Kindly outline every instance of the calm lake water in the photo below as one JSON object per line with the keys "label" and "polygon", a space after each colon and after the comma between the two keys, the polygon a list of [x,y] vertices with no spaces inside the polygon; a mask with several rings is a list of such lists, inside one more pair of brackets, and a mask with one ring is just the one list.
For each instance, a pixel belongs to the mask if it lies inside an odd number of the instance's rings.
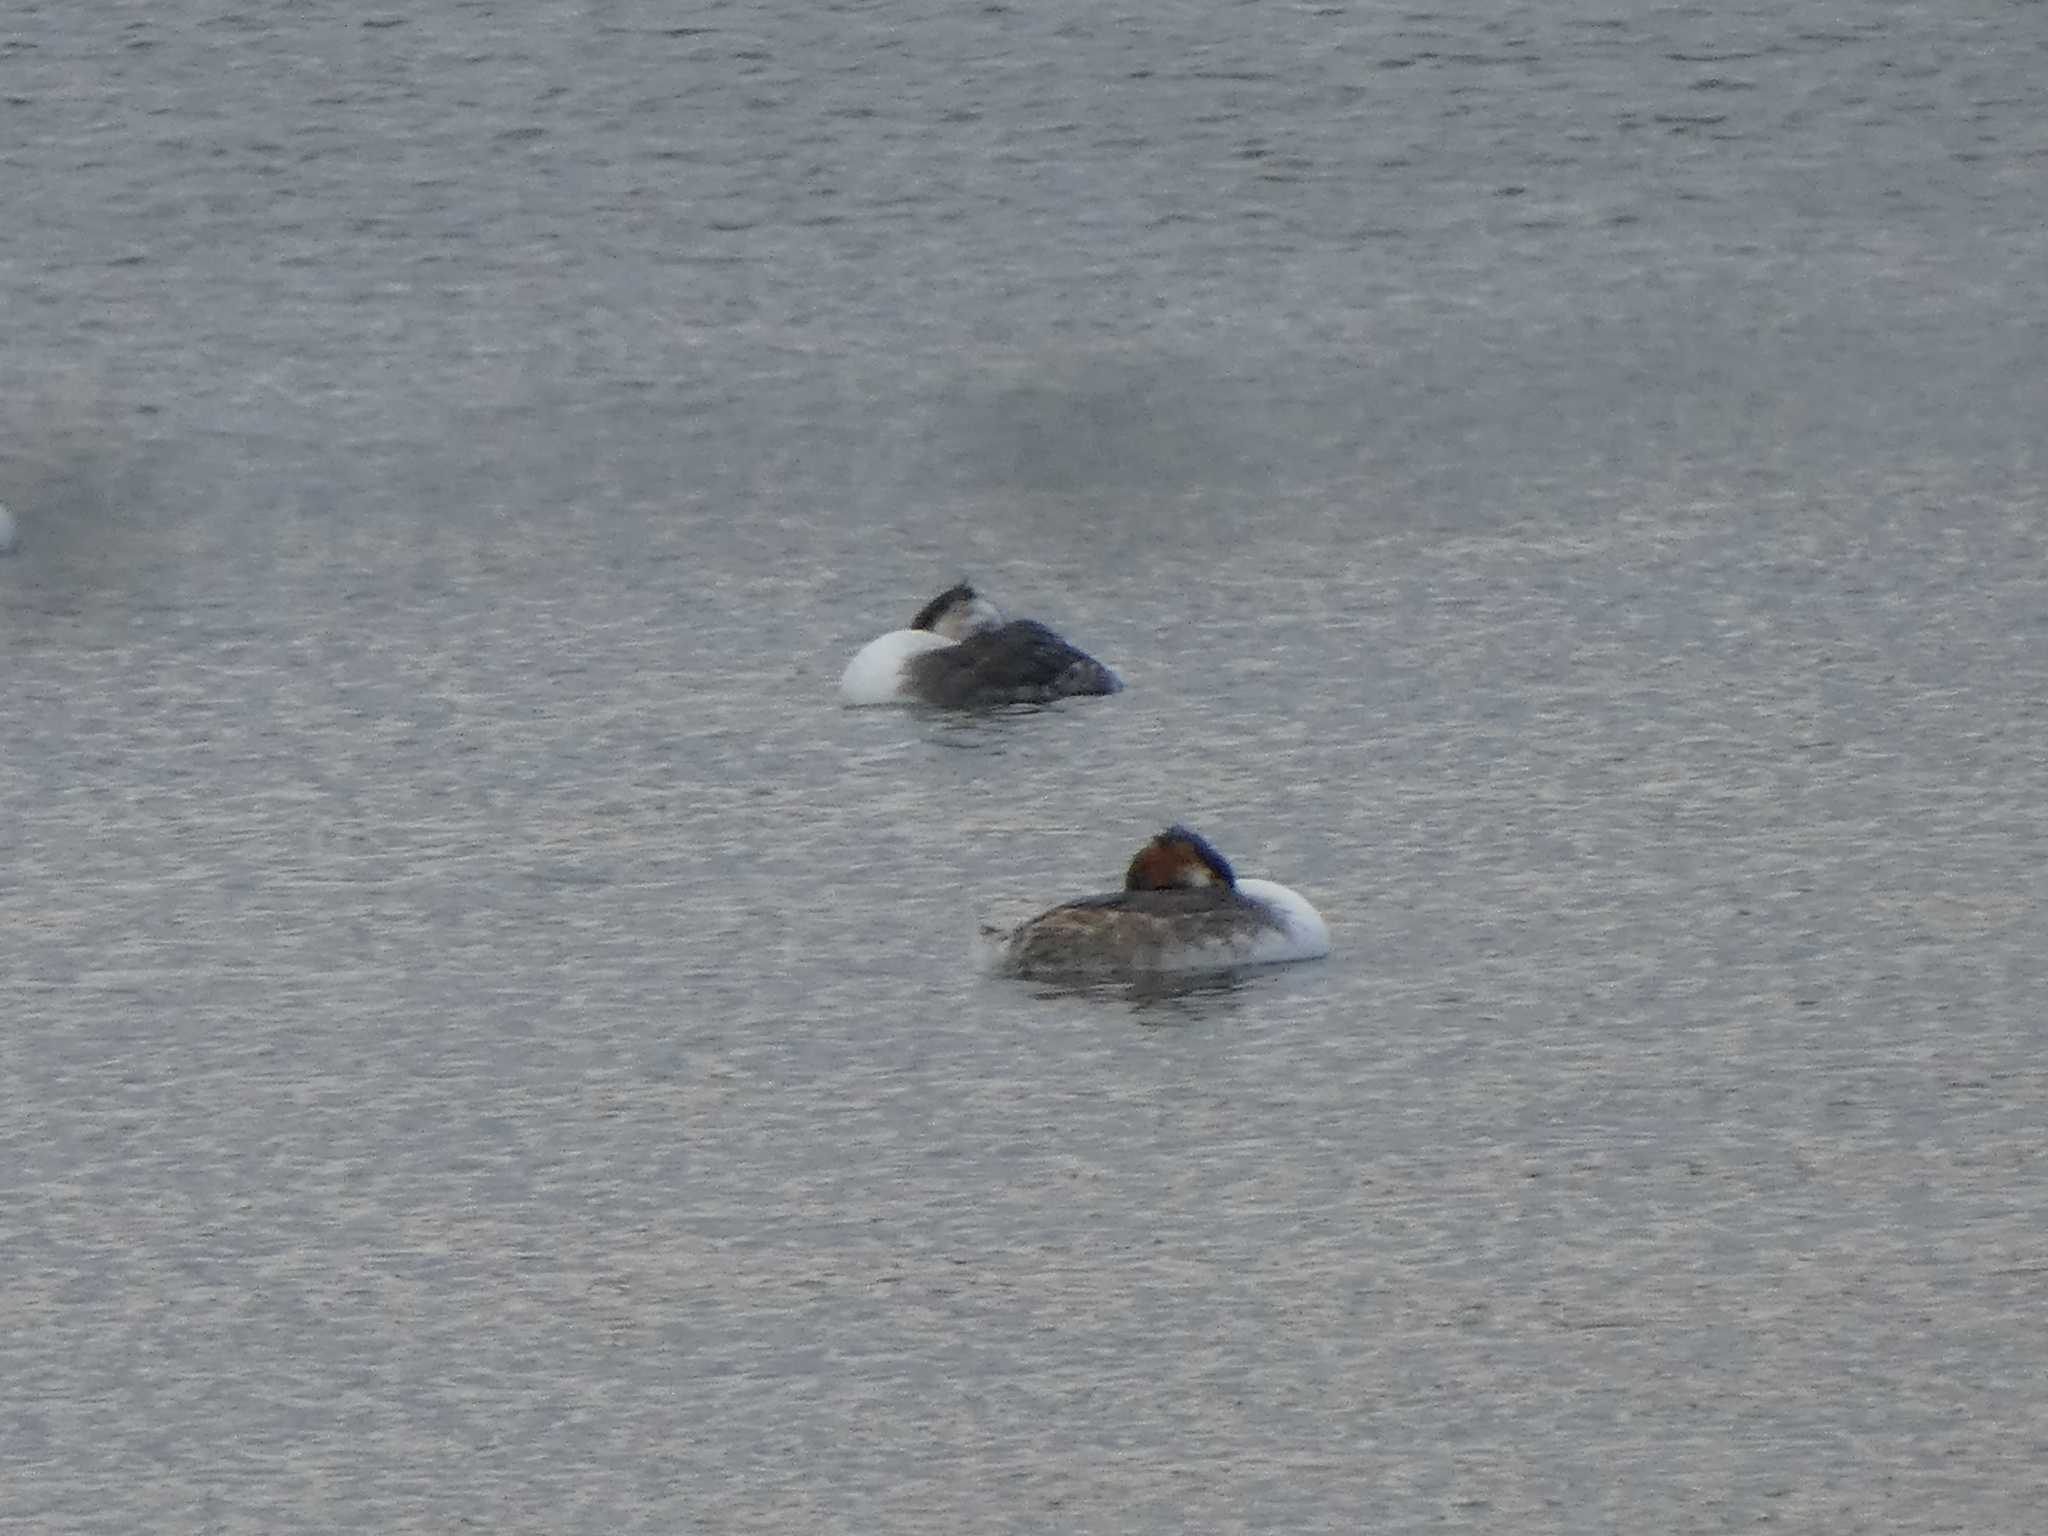
{"label": "calm lake water", "polygon": [[[2022,2],[1631,6],[660,4],[222,7],[19,7],[0,43],[0,494],[21,523],[0,602],[0,1526],[38,1531],[267,1532],[2037,1531],[2048,1508],[2048,537],[2048,13]],[[973,930],[1113,883],[1132,848],[1174,818],[1317,901],[1334,931],[1330,960],[1175,987],[1065,991],[978,975]],[[963,573],[1119,669],[1123,696],[971,720],[836,705],[845,658]]]}

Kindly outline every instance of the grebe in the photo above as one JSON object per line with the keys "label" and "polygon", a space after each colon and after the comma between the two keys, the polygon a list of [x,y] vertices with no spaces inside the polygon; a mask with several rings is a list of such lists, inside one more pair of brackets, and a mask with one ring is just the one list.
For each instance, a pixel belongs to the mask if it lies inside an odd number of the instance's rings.
{"label": "grebe", "polygon": [[965,581],[940,594],[919,611],[908,629],[889,632],[864,646],[847,666],[840,683],[841,698],[851,706],[918,702],[950,708],[984,708],[1014,703],[1041,703],[1066,696],[1111,694],[1123,687],[1114,673],[1042,624],[1029,619],[1009,619]]}
{"label": "grebe", "polygon": [[996,969],[1009,974],[1031,976],[1124,976],[1305,960],[1328,954],[1329,930],[1314,906],[1297,892],[1269,880],[1237,878],[1227,860],[1197,831],[1175,824],[1151,839],[1129,862],[1122,891],[1063,903],[1009,931],[984,927],[982,935],[996,946]]}

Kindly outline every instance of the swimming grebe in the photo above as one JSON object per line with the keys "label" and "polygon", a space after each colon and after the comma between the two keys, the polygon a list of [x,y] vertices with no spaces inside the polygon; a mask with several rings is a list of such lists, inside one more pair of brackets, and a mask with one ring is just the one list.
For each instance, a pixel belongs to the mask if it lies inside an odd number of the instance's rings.
{"label": "swimming grebe", "polygon": [[941,593],[918,612],[908,629],[889,632],[863,646],[846,668],[840,684],[842,700],[854,705],[920,702],[950,708],[983,708],[1014,703],[1041,703],[1066,696],[1111,694],[1123,687],[1115,674],[1038,621],[1008,618],[964,581]]}
{"label": "swimming grebe", "polygon": [[1292,889],[1267,880],[1237,878],[1227,860],[1199,833],[1177,824],[1156,835],[1129,862],[1122,891],[1065,902],[1009,931],[985,928],[982,933],[997,946],[996,968],[1009,974],[1035,976],[1123,976],[1165,971],[1219,968],[1320,958],[1329,952],[1329,929],[1312,904]]}

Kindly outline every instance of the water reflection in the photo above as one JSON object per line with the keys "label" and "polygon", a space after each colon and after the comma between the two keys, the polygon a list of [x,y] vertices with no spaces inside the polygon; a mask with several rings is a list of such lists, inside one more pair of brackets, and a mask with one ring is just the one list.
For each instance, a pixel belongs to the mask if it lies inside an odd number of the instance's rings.
{"label": "water reflection", "polygon": [[986,710],[966,711],[919,707],[927,739],[937,746],[951,750],[1001,752],[1010,744],[1020,721],[1046,712],[1048,705],[1021,703]]}
{"label": "water reflection", "polygon": [[1129,979],[1100,979],[1061,981],[1038,980],[1032,984],[1033,997],[1043,1000],[1080,998],[1125,1004],[1145,1026],[1184,1025],[1236,1009],[1247,986],[1251,967],[1231,970],[1160,973]]}

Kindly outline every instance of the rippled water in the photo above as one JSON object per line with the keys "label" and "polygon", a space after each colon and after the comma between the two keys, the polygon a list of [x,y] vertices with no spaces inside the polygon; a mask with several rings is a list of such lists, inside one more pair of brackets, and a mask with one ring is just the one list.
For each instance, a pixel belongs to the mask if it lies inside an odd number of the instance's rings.
{"label": "rippled water", "polygon": [[[2026,1532],[2048,1503],[2045,891],[2048,615],[2039,424],[2048,418],[2048,26],[2028,4],[1745,7],[923,6],[896,1],[808,10],[712,5],[29,9],[0,46],[0,494],[21,525],[0,598],[0,1521],[38,1530],[1726,1530]],[[1181,817],[1323,908],[1330,960],[1169,987],[1060,990],[976,975],[973,930],[1106,885],[1146,834]],[[844,659],[963,572],[1115,666],[1123,696],[970,720],[836,707]]]}

